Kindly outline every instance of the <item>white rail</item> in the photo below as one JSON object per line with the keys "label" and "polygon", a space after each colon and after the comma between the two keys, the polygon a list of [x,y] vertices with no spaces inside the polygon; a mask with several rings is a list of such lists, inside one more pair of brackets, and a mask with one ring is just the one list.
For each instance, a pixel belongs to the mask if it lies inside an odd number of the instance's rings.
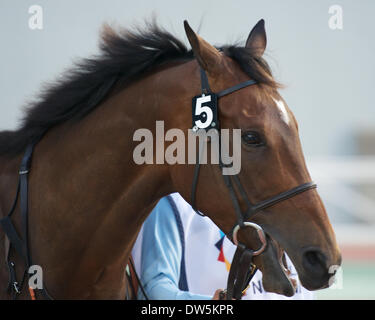
{"label": "white rail", "polygon": [[[349,157],[325,157],[320,158],[316,157],[308,159],[307,164],[313,180],[318,183],[319,192],[324,202],[334,210],[329,210],[329,214],[336,231],[337,236],[339,243],[356,244],[375,244],[375,156],[351,156]],[[348,222],[339,222],[339,220]],[[343,215],[346,219],[342,219]]]}

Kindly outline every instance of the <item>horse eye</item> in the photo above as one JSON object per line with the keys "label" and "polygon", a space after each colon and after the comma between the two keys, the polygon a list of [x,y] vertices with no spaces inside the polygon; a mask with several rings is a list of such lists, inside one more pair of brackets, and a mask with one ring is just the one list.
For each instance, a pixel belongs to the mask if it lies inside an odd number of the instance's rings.
{"label": "horse eye", "polygon": [[242,139],[244,143],[251,146],[255,146],[255,147],[264,145],[264,143],[258,133],[253,131],[249,131],[242,134]]}

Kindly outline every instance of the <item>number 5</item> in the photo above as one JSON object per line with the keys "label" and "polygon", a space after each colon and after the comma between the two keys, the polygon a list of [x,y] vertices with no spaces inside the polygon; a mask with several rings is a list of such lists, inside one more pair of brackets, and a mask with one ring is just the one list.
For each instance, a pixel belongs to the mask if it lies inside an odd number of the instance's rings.
{"label": "number 5", "polygon": [[210,126],[213,120],[213,113],[211,108],[207,106],[202,106],[203,103],[210,102],[211,100],[211,95],[206,95],[208,96],[204,96],[197,98],[196,103],[195,114],[196,116],[200,115],[204,113],[206,114],[206,118],[204,122],[200,120],[195,121],[196,126],[201,129],[204,129]]}

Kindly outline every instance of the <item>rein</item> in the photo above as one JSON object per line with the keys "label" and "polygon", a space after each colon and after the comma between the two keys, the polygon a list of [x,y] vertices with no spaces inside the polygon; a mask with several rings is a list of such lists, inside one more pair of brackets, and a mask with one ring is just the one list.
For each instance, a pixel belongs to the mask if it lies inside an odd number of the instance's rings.
{"label": "rein", "polygon": [[[255,204],[251,203],[241,182],[238,175],[224,175],[222,171],[222,177],[227,188],[236,214],[237,222],[226,236],[237,246],[228,277],[226,295],[227,300],[232,300],[233,298],[237,300],[241,299],[244,290],[248,285],[256,271],[256,267],[252,261],[253,257],[262,253],[267,248],[267,241],[266,236],[261,226],[249,221],[255,214],[282,201],[286,200],[306,191],[317,187],[316,183],[310,182],[305,183]],[[257,84],[255,80],[249,80],[223,90],[215,94],[211,90],[206,72],[200,67],[202,96],[193,98],[193,130],[195,133],[199,129],[205,129],[206,131],[213,128],[219,131],[220,127],[218,119],[218,98],[225,96],[247,87]],[[250,226],[256,230],[262,245],[258,250],[254,250],[250,249],[238,242],[237,235],[239,230]],[[191,193],[191,206],[197,214],[202,215],[196,207],[196,193],[199,176],[200,166],[200,149],[197,154],[197,160],[194,172]],[[206,112],[205,119],[212,118],[211,123],[202,122],[203,117],[195,118],[197,107],[203,108],[199,106],[198,99],[203,99],[209,109],[204,109],[212,114],[210,118]],[[221,154],[219,150],[219,165],[221,170],[225,167],[231,167],[222,163]],[[244,212],[241,210],[240,203],[242,197],[247,207]],[[234,188],[235,184],[240,194],[239,198]],[[219,148],[221,148],[221,136],[219,133]]]}
{"label": "rein", "polygon": [[[40,139],[38,139],[28,145],[22,159],[19,171],[19,177],[15,200],[8,215],[0,220],[0,225],[5,233],[5,261],[8,267],[9,278],[8,282],[7,291],[15,300],[22,293],[22,289],[26,280],[30,279],[29,268],[33,265],[30,251],[28,243],[28,177],[30,170],[33,151],[35,146]],[[25,267],[21,281],[17,279],[15,263],[10,258],[10,253],[13,246],[15,251],[22,257]],[[21,227],[22,239],[18,234],[11,219],[11,217],[17,206],[18,199],[20,199],[21,223]],[[53,300],[45,288],[44,283],[41,289],[28,286],[28,288],[31,300],[35,300],[36,296],[35,291],[39,291],[44,298],[48,300]]]}

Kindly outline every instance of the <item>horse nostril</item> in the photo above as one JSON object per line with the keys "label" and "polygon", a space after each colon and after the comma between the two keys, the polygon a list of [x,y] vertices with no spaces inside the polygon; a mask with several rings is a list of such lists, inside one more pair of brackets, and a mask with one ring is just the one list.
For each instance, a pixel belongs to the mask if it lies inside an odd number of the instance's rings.
{"label": "horse nostril", "polygon": [[305,251],[305,252],[303,256],[303,264],[306,269],[313,274],[322,276],[327,274],[328,270],[327,269],[326,262],[327,260],[325,255],[318,249],[312,249]]}
{"label": "horse nostril", "polygon": [[317,264],[321,263],[321,261],[319,253],[316,251],[309,251],[305,253],[305,258],[306,258],[308,263],[313,266],[317,265]]}

